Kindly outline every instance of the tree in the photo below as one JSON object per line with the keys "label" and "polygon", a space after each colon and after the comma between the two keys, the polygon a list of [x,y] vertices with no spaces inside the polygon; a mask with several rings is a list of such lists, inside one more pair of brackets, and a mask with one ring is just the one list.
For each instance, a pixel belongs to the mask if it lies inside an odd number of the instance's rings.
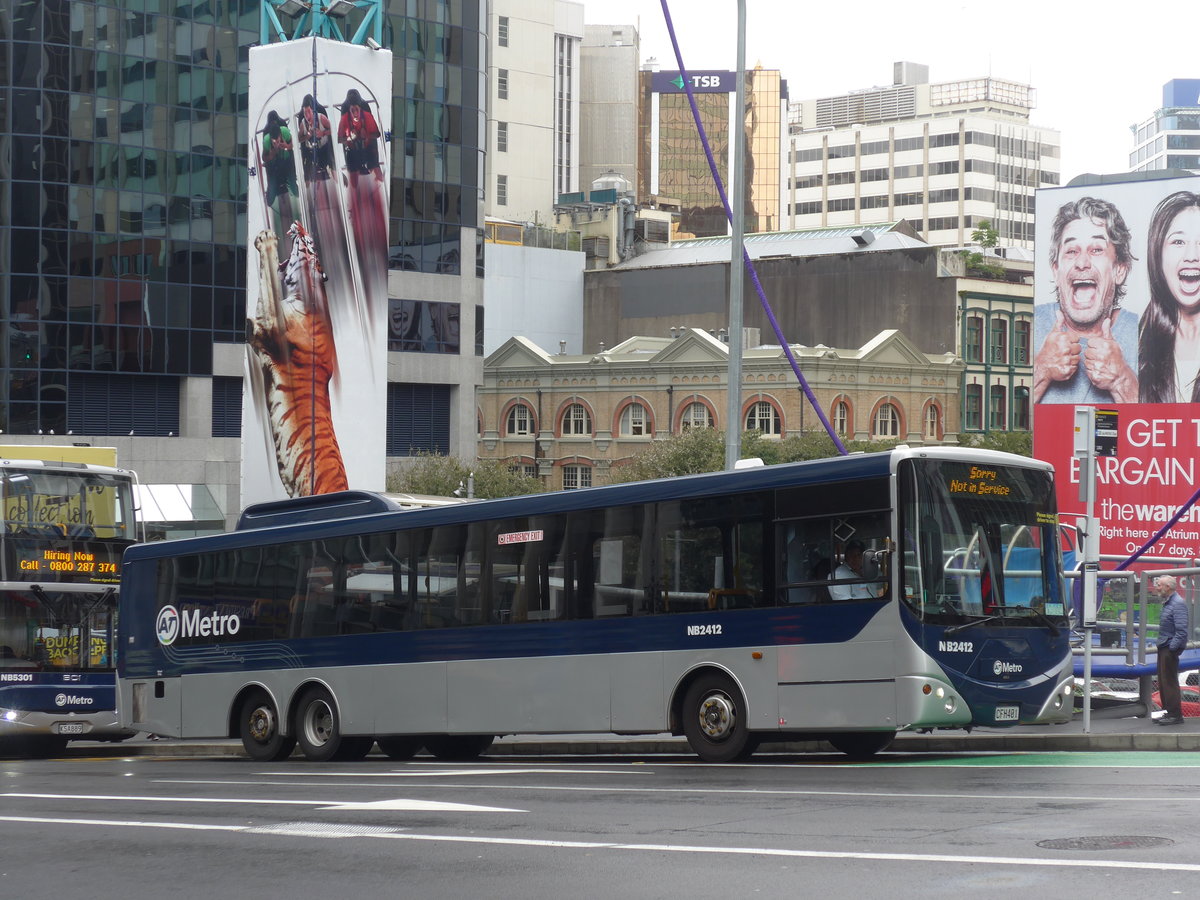
{"label": "tree", "polygon": [[[997,263],[990,262],[984,253],[975,251],[962,251],[968,273],[983,277],[1000,279],[1004,277],[1004,267]],[[995,248],[999,242],[999,234],[990,221],[985,219],[980,221],[977,227],[971,232],[971,240],[984,250]]]}
{"label": "tree", "polygon": [[[655,442],[635,457],[632,462],[614,471],[614,482],[628,482],[718,471],[724,468],[725,460],[724,433],[709,429],[689,429],[680,435]],[[837,456],[838,452],[831,438],[824,432],[810,432],[780,440],[769,439],[757,431],[743,433],[739,450],[741,458],[760,458],[767,465]],[[846,443],[847,450],[873,452],[891,449],[898,441],[852,441]]]}
{"label": "tree", "polygon": [[960,436],[959,444],[964,447],[995,450],[1012,453],[1032,458],[1032,432],[1012,431],[1010,432],[993,432],[985,434],[970,434]]}
{"label": "tree", "polygon": [[474,475],[474,496],[483,500],[543,492],[543,486],[539,479],[518,473],[502,461],[490,460],[464,461],[455,457],[421,453],[414,462],[387,479],[388,491],[439,496],[451,496],[461,487],[460,496],[465,496],[470,476]]}

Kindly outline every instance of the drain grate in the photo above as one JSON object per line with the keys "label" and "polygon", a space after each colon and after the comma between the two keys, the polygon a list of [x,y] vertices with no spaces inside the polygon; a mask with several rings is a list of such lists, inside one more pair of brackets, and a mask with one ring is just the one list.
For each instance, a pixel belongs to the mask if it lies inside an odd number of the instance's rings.
{"label": "drain grate", "polygon": [[1175,843],[1172,839],[1150,836],[1090,836],[1084,837],[1055,839],[1036,842],[1037,846],[1044,849],[1067,850],[1109,850],[1142,849],[1169,846]]}

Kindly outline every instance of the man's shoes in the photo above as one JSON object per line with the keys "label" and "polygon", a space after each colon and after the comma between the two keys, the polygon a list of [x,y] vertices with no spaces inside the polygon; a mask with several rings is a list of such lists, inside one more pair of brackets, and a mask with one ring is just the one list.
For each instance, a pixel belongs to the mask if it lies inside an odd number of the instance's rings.
{"label": "man's shoes", "polygon": [[1167,726],[1183,724],[1184,720],[1182,717],[1166,715],[1156,720],[1158,725]]}

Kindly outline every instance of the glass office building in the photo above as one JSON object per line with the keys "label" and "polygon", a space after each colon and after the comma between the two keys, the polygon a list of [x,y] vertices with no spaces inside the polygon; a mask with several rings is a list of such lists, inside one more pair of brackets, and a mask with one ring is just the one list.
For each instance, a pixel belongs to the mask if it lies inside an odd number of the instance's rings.
{"label": "glass office building", "polygon": [[[240,426],[240,370],[220,360],[237,358],[245,336],[247,146],[246,125],[248,47],[260,40],[260,0],[9,0],[0,9],[0,332],[0,427],[6,436],[24,435],[236,437]],[[382,41],[395,54],[388,295],[400,300],[457,304],[466,335],[482,330],[482,149],[487,7],[483,0],[388,0]],[[452,445],[458,423],[447,407],[454,390],[482,382],[481,348],[467,338],[456,347],[390,347],[401,358],[422,352],[467,363],[462,367],[413,365],[420,376],[390,384],[406,414],[389,423],[389,455],[429,448],[434,431]],[[199,392],[212,412],[202,423],[194,416]],[[120,460],[135,469],[144,451],[134,446]],[[464,441],[474,441],[473,400],[467,416]],[[420,276],[449,276],[456,283],[436,285]]]}

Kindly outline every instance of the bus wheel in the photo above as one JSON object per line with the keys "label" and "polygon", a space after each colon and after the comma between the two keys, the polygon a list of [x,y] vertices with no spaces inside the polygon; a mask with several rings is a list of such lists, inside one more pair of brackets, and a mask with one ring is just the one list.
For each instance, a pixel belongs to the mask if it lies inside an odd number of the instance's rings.
{"label": "bus wheel", "polygon": [[340,720],[334,700],[327,690],[315,685],[304,692],[296,710],[295,732],[300,748],[307,760],[321,762],[335,759],[345,740],[340,730]]}
{"label": "bus wheel", "polygon": [[290,755],[296,744],[295,736],[284,736],[280,730],[280,719],[274,703],[265,690],[257,689],[248,694],[242,703],[239,715],[239,735],[247,756],[253,760],[262,762],[283,760]]}
{"label": "bus wheel", "polygon": [[756,749],[757,743],[752,737],[747,727],[745,706],[741,694],[728,677],[716,674],[708,674],[697,679],[686,692],[683,707],[683,725],[685,735],[692,750],[704,761],[722,763],[746,758]]}
{"label": "bus wheel", "polygon": [[407,760],[413,758],[424,744],[423,738],[415,736],[408,736],[398,735],[396,736],[382,736],[377,738],[377,742],[382,752],[390,758],[396,760]]}
{"label": "bus wheel", "polygon": [[830,735],[827,740],[836,750],[854,758],[867,758],[887,748],[892,742],[895,736],[895,732],[869,732],[865,733]]}
{"label": "bus wheel", "polygon": [[425,747],[435,758],[447,761],[468,761],[478,758],[492,743],[495,738],[491,735],[439,735],[426,737]]}

